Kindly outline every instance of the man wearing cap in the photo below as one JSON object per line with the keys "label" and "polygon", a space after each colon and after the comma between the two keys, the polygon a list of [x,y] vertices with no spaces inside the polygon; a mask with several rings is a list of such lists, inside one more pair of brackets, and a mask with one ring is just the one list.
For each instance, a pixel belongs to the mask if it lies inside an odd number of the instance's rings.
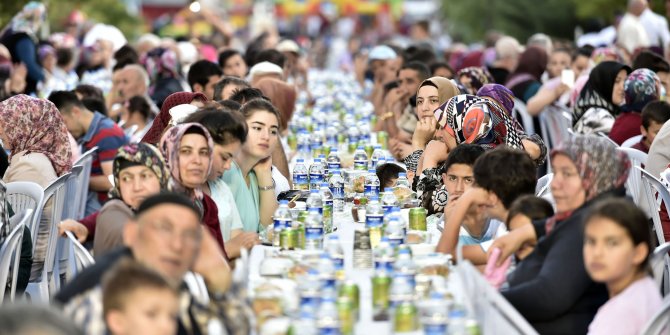
{"label": "man wearing cap", "polygon": [[[124,243],[128,246],[109,253],[97,260],[96,264],[84,270],[55,296],[55,300],[64,305],[65,314],[69,317],[88,334],[106,334],[106,328],[103,317],[102,302],[101,279],[110,268],[123,259],[131,258],[158,272],[180,289],[180,314],[178,318],[178,334],[205,334],[211,321],[219,321],[227,330],[228,334],[246,334],[250,331],[246,305],[235,297],[231,285],[231,271],[215,241],[200,224],[200,210],[184,195],[173,193],[162,193],[148,198],[138,208],[135,219],[130,221],[124,228]],[[204,304],[197,302],[184,284],[183,277],[189,271],[194,271],[203,277],[207,285],[210,303]]]}
{"label": "man wearing cap", "polygon": [[284,71],[281,66],[265,61],[259,63],[255,65],[250,69],[249,76],[249,81],[253,87],[260,79],[265,78],[274,78],[279,80],[284,81]]}
{"label": "man wearing cap", "polygon": [[372,92],[369,98],[373,104],[376,111],[381,111],[383,108],[384,85],[397,79],[398,71],[402,65],[402,58],[391,48],[385,45],[381,45],[373,48],[368,55],[369,69],[372,73],[374,78]]}
{"label": "man wearing cap", "polygon": [[286,79],[298,85],[302,89],[306,89],[307,85],[307,72],[308,66],[305,59],[301,57],[300,48],[297,43],[289,39],[281,41],[275,48],[287,58],[284,66]]}

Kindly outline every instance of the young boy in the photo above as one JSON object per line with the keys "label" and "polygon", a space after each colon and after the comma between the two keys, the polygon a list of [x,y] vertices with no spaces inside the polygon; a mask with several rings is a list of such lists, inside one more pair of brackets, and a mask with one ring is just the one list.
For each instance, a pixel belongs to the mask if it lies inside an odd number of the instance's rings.
{"label": "young boy", "polygon": [[172,335],[177,333],[177,317],[179,313],[179,303],[177,291],[169,283],[166,279],[156,272],[136,262],[130,260],[119,263],[114,271],[110,272],[103,280],[103,309],[104,317],[109,333],[113,335]]}
{"label": "young boy", "polygon": [[660,130],[664,123],[670,119],[670,104],[664,101],[656,101],[648,104],[644,107],[641,114],[642,122],[640,129],[643,136],[641,140],[636,144],[632,148],[648,153],[648,151],[657,134]]}
{"label": "young boy", "polygon": [[[531,221],[548,218],[554,215],[554,211],[552,205],[545,199],[531,195],[526,195],[521,197],[520,197],[513,202],[508,211],[508,215],[506,223],[508,230],[513,230]],[[515,253],[518,261],[522,260],[533,251],[535,245],[524,244],[520,250]]]}
{"label": "young boy", "polygon": [[[462,225],[467,224],[466,220],[468,216],[479,218],[475,222],[485,222],[490,219],[505,222],[508,216],[508,209],[516,198],[526,194],[534,194],[536,182],[536,168],[531,158],[524,152],[507,148],[499,148],[485,153],[476,160],[472,169],[474,180],[474,185],[467,187],[452,205],[448,204],[445,210],[445,221],[443,233],[437,247],[437,251],[454,255]],[[477,264],[486,264],[486,251],[490,245],[492,240],[490,239],[478,245],[463,249],[463,257]],[[479,224],[473,227],[483,227]],[[471,233],[473,228],[468,229]]]}
{"label": "young boy", "polygon": [[376,170],[376,173],[380,181],[381,189],[389,187],[394,187],[398,178],[400,173],[406,173],[406,170],[398,165],[393,163],[386,163],[378,166]]}

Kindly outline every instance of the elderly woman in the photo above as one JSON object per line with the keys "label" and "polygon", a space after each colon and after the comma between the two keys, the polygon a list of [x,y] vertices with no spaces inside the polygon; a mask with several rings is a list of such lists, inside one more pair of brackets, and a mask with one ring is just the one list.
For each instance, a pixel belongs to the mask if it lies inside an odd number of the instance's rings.
{"label": "elderly woman", "polygon": [[134,216],[134,212],[146,198],[168,188],[169,172],[162,155],[154,146],[144,143],[126,145],[120,148],[113,162],[114,188],[110,191],[111,199],[101,209],[96,220],[96,232],[94,236],[94,255],[98,257],[117,247],[123,245],[123,226]]}

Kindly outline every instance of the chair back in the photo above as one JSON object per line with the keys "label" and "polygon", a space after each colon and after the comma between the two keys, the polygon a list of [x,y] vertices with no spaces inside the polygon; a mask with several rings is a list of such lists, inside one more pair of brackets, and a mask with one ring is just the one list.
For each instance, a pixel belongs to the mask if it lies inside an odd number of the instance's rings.
{"label": "chair back", "polygon": [[533,121],[533,117],[528,113],[526,105],[523,101],[517,98],[514,98],[514,107],[512,111],[513,117],[519,121],[525,130],[526,134],[531,135],[536,133]]}
{"label": "chair back", "polygon": [[640,142],[641,138],[642,140],[643,135],[636,135],[638,136],[634,136],[628,139],[622,143],[621,147],[628,148],[629,148]]}
{"label": "chair back", "polygon": [[65,231],[66,237],[64,239],[69,249],[69,255],[72,255],[68,260],[68,266],[66,276],[66,280],[69,281],[76,277],[82,270],[96,263],[94,259],[87,249],[84,247],[70,231]]}
{"label": "chair back", "polygon": [[641,172],[635,167],[643,167],[646,163],[648,155],[645,153],[636,149],[624,147],[621,147],[616,149],[623,152],[625,152],[631,162],[631,169],[628,178],[626,182],[626,187],[628,192],[631,196],[635,203],[639,204],[642,200],[640,199],[641,193]]}
{"label": "chair back", "polygon": [[667,294],[670,287],[670,256],[668,256],[668,252],[670,252],[670,241],[657,246],[650,258],[650,263],[653,274],[659,288],[661,288],[661,292],[665,295]]}
{"label": "chair back", "polygon": [[4,223],[10,225],[11,231],[0,249],[0,303],[4,302],[8,281],[10,284],[10,292],[8,296],[11,302],[15,300],[22,244],[24,228],[31,218],[33,210],[28,209],[16,214],[11,218],[9,223]]}
{"label": "chair back", "polygon": [[664,236],[659,210],[660,210],[660,203],[662,199],[667,213],[668,206],[670,206],[670,191],[655,177],[645,170],[640,167],[636,167],[636,169],[641,172],[641,182],[642,180],[644,194],[643,195],[646,200],[646,205],[650,212],[658,241],[659,245],[660,245],[666,242]]}
{"label": "chair back", "polygon": [[33,253],[35,249],[35,244],[37,237],[37,231],[42,212],[44,205],[44,190],[40,185],[33,182],[19,181],[6,183],[7,193],[7,200],[11,206],[13,211],[16,213],[30,209],[32,210],[27,225],[31,234],[31,239],[33,242]]}
{"label": "chair back", "polygon": [[83,167],[83,172],[78,178],[77,184],[79,185],[80,189],[76,197],[75,202],[79,205],[78,209],[76,213],[79,220],[84,217],[89,186],[92,164],[96,154],[98,147],[95,147],[82,154],[79,158],[72,166],[77,166],[79,165]]}
{"label": "chair back", "polygon": [[547,193],[550,189],[550,185],[553,178],[554,173],[549,173],[545,175],[538,179],[536,186],[536,193],[535,191],[536,196],[541,197]]}
{"label": "chair back", "polygon": [[666,334],[668,333],[670,317],[670,296],[666,296],[660,309],[655,315],[647,324],[644,329],[640,334],[645,335],[653,335]]}

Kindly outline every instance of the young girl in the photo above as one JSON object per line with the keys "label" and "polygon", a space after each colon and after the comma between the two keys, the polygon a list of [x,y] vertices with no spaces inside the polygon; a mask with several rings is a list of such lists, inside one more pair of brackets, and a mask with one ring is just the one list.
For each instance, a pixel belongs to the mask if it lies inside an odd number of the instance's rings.
{"label": "young girl", "polygon": [[638,334],[660,308],[662,303],[659,288],[649,273],[649,256],[652,251],[650,233],[645,214],[632,203],[623,199],[610,199],[597,204],[587,216],[585,220],[583,254],[585,267],[589,275],[594,281],[604,283],[607,287],[610,298],[598,311],[589,328],[589,334]]}

